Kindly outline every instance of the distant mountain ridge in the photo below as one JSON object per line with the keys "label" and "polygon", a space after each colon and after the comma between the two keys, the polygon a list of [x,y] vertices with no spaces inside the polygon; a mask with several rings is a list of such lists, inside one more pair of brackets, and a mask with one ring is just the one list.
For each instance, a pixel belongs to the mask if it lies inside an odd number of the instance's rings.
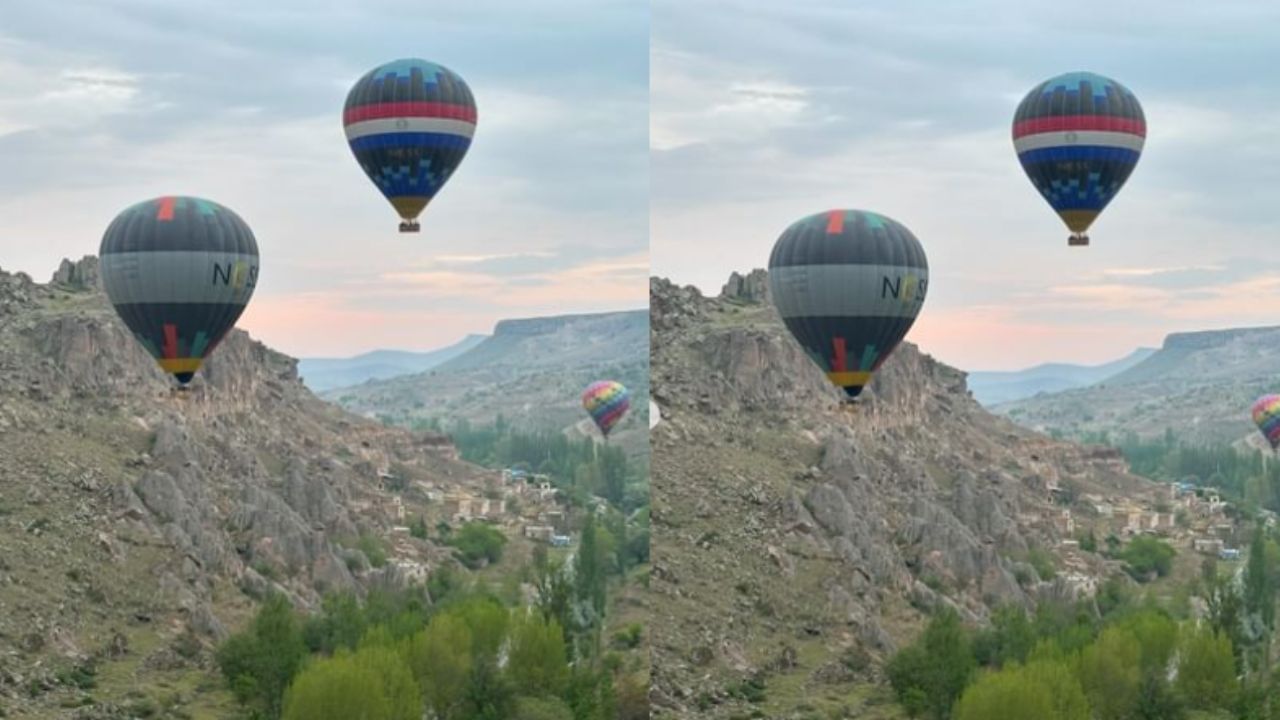
{"label": "distant mountain ridge", "polygon": [[1248,408],[1259,395],[1280,389],[1275,359],[1280,351],[1280,327],[1256,327],[1169,334],[1159,350],[1138,363],[1098,384],[1004,403],[993,409],[1030,428],[1076,435],[1088,432],[1135,433],[1143,437],[1155,437],[1170,428],[1182,437],[1204,443],[1247,441],[1256,442]]}
{"label": "distant mountain ridge", "polygon": [[968,384],[976,399],[984,405],[989,406],[1030,397],[1043,392],[1053,393],[1101,382],[1138,364],[1158,351],[1154,348],[1139,348],[1123,358],[1097,365],[1085,365],[1065,363],[1047,363],[1016,371],[975,371],[968,373]]}
{"label": "distant mountain ridge", "polygon": [[649,351],[649,310],[637,310],[502,320],[495,325],[493,334],[463,353],[424,372],[368,382],[356,386],[332,389],[321,395],[352,411],[407,426],[437,418],[447,423],[465,420],[474,424],[489,424],[500,414],[518,427],[561,430],[581,436],[598,434],[581,408],[580,393],[591,380],[618,379],[632,391],[632,411],[610,435],[610,442],[623,446],[631,455],[647,455],[647,410]]}
{"label": "distant mountain ridge", "polygon": [[299,360],[299,372],[307,386],[314,392],[355,385],[374,379],[382,379],[425,371],[444,363],[468,351],[489,337],[482,334],[470,334],[454,344],[435,350],[423,352],[392,350],[376,350],[348,358],[305,358]]}

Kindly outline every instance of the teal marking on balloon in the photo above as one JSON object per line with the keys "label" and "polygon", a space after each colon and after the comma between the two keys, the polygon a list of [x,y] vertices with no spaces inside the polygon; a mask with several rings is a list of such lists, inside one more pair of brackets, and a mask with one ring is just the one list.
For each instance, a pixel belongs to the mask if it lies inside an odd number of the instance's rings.
{"label": "teal marking on balloon", "polygon": [[205,331],[198,331],[191,345],[191,351],[189,357],[202,357],[205,350],[208,344],[208,337]]}
{"label": "teal marking on balloon", "polygon": [[[885,218],[873,212],[863,212],[862,214],[867,218],[867,226],[872,229],[881,229],[885,227]],[[846,216],[846,220],[853,219]]]}
{"label": "teal marking on balloon", "polygon": [[878,355],[875,345],[866,345],[860,361],[859,371],[870,371]]}

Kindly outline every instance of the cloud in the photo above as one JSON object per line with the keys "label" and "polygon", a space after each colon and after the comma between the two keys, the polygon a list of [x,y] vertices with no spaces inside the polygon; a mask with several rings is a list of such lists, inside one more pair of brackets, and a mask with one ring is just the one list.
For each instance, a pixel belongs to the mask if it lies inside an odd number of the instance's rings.
{"label": "cloud", "polygon": [[[581,265],[644,256],[647,246],[647,5],[639,2],[481,0],[452,6],[398,0],[340,3],[198,0],[177,4],[146,0],[69,0],[57,6],[23,0],[6,4],[0,39],[0,235],[0,266],[46,276],[62,257],[95,252],[103,229],[120,210],[145,197],[194,193],[234,208],[253,227],[262,255],[262,283],[240,325],[291,352],[309,352],[312,343],[341,344],[323,318],[380,333],[387,346],[451,343],[465,321],[467,332],[484,332],[513,308],[504,298],[525,298],[547,313],[586,311],[610,302],[638,305],[648,296],[643,276],[630,279],[621,289],[592,286],[601,296],[578,295],[565,279]],[[399,235],[397,217],[352,159],[339,123],[342,104],[353,81],[380,62],[423,51],[464,76],[478,99],[480,121],[474,144],[457,173],[423,215],[421,234]],[[418,285],[385,280],[398,274],[436,273]],[[300,327],[322,334],[310,341]]]}
{"label": "cloud", "polygon": [[[1015,355],[1025,360],[1103,360],[1130,352],[1134,342],[1159,342],[1158,333],[1248,321],[1257,314],[1231,299],[1253,286],[1256,278],[1280,272],[1267,251],[1280,229],[1270,196],[1280,183],[1280,45],[1280,7],[1236,1],[1222,6],[1173,8],[1146,0],[1117,6],[1094,0],[1069,8],[1004,0],[876,5],[822,0],[767,5],[744,0],[654,0],[654,28],[650,227],[654,272],[714,293],[731,271],[763,266],[778,235],[799,216],[839,206],[875,210],[903,222],[924,244],[931,267],[931,295],[912,334],[945,361],[995,367]],[[1124,81],[1143,101],[1150,129],[1142,159],[1123,191],[1090,230],[1090,248],[1065,248],[1066,228],[1027,181],[1013,151],[1008,129],[1015,106],[1035,82],[1082,65]],[[716,108],[749,106],[753,101],[777,106],[737,115]],[[734,85],[762,85],[767,91],[734,99]],[[982,335],[983,343],[934,321],[937,317]],[[1107,16],[1107,23],[1079,25],[1081,12]],[[1064,26],[1072,26],[1071,43],[1060,42]]]}

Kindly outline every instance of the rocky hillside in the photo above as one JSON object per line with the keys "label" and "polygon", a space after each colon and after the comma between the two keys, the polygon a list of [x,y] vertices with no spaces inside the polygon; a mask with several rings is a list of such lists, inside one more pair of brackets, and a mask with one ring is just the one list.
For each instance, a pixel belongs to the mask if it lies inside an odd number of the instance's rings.
{"label": "rocky hillside", "polygon": [[[943,603],[955,607],[971,622],[982,622],[995,603],[1032,604],[1047,598],[1090,596],[1099,580],[1118,571],[1100,556],[1061,544],[1071,536],[1056,522],[1069,510],[1081,526],[1092,522],[1084,495],[1146,499],[1156,486],[1129,474],[1115,450],[1057,443],[985,412],[966,390],[964,375],[905,344],[888,361],[855,408],[842,407],[839,394],[792,340],[770,306],[759,303],[759,282],[732,281],[715,300],[657,278],[651,280],[652,392],[663,418],[652,432],[654,639],[654,717],[745,717],[758,710],[768,717],[895,717],[880,672],[882,661],[920,628],[925,612]],[[1033,548],[1049,553],[1059,567],[1055,578],[1042,581],[1025,561]]]}
{"label": "rocky hillside", "polygon": [[[128,717],[127,705],[162,691],[176,705],[217,696],[217,683],[208,683],[209,648],[250,614],[256,600],[272,589],[284,592],[300,607],[314,606],[323,591],[364,590],[377,583],[403,584],[451,561],[449,550],[394,532],[400,502],[413,514],[425,507],[414,480],[444,489],[482,487],[493,473],[462,463],[446,436],[395,430],[349,414],[314,397],[297,378],[296,362],[234,330],[186,392],[179,394],[118,320],[97,285],[96,259],[64,264],[47,285],[23,275],[0,272],[0,548],[0,707],[11,717]],[[377,569],[357,546],[362,534],[392,559]],[[98,684],[90,699],[76,684],[77,668],[95,667]],[[400,500],[382,488],[391,480],[409,488]],[[231,714],[225,707],[209,717]]]}
{"label": "rocky hillside", "polygon": [[1261,449],[1265,445],[1260,436],[1256,439],[1249,412],[1252,402],[1261,394],[1280,391],[1276,376],[1274,359],[1280,351],[1280,327],[1271,327],[1171,334],[1166,338],[1161,349],[1133,367],[1098,384],[1088,387],[1034,397],[997,406],[995,410],[1026,426],[1045,431],[1058,431],[1070,435],[1106,430],[1114,435],[1132,431],[1145,438],[1159,436],[1169,427],[1185,439],[1212,443],[1247,442]]}
{"label": "rocky hillside", "polygon": [[422,372],[433,368],[466,352],[486,339],[485,335],[469,335],[456,343],[434,351],[416,352],[389,350],[377,350],[348,358],[301,358],[298,364],[300,376],[311,390],[318,392],[354,385],[373,379],[381,379]]}
{"label": "rocky hillside", "polygon": [[499,413],[514,424],[527,428],[558,428],[577,435],[599,435],[581,408],[580,393],[592,380],[616,379],[632,390],[632,410],[610,437],[635,456],[647,455],[648,337],[648,310],[499,321],[492,335],[467,352],[427,372],[328,391],[323,394],[351,411],[407,425],[432,418],[465,418],[477,424],[490,424]]}

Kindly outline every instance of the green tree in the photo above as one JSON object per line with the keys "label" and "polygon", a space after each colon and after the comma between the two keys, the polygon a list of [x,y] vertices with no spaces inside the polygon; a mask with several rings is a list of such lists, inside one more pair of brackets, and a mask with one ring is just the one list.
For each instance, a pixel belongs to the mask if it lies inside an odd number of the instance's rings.
{"label": "green tree", "polygon": [[505,535],[495,528],[480,522],[466,523],[448,542],[459,551],[463,563],[473,569],[480,567],[485,563],[495,563],[501,560],[503,549],[508,541]]}
{"label": "green tree", "polygon": [[1205,598],[1207,609],[1207,619],[1211,627],[1217,632],[1226,636],[1232,644],[1235,655],[1237,672],[1243,668],[1243,659],[1242,654],[1244,642],[1243,612],[1244,608],[1243,599],[1234,582],[1225,577],[1220,577],[1215,574],[1207,585]]}
{"label": "green tree", "polygon": [[510,613],[499,602],[483,597],[472,599],[450,611],[458,614],[466,623],[472,638],[471,653],[477,659],[486,662],[495,662],[504,640],[507,636],[510,619]]}
{"label": "green tree", "polygon": [[246,630],[229,638],[218,650],[216,659],[238,702],[251,707],[272,719],[280,717],[285,691],[308,653],[299,621],[287,599],[281,594],[273,594],[267,598]]}
{"label": "green tree", "polygon": [[992,615],[991,627],[975,635],[973,643],[975,656],[981,664],[996,667],[1001,667],[1012,662],[1024,662],[1038,640],[1035,630],[1024,609],[1015,605],[1006,605],[996,609]]}
{"label": "green tree", "polygon": [[526,696],[550,695],[557,696],[563,694],[567,687],[569,675],[563,631],[554,620],[547,622],[538,614],[522,614],[513,621],[509,638],[507,671],[516,693]]}
{"label": "green tree", "polygon": [[1130,632],[1138,642],[1140,650],[1140,671],[1145,674],[1165,675],[1171,659],[1179,644],[1179,630],[1177,625],[1172,619],[1162,612],[1154,610],[1146,610],[1118,620],[1113,627]]}
{"label": "green tree", "polygon": [[1176,555],[1176,550],[1166,542],[1152,536],[1140,535],[1132,540],[1119,555],[1128,564],[1127,570],[1134,578],[1140,581],[1149,580],[1153,575],[1163,577],[1171,570],[1173,559]]}
{"label": "green tree", "polygon": [[1228,637],[1209,628],[1187,628],[1182,643],[1175,686],[1194,707],[1206,709],[1232,707],[1238,691],[1233,650]]}
{"label": "green tree", "polygon": [[1245,590],[1244,594],[1245,608],[1248,613],[1259,618],[1267,629],[1274,629],[1275,607],[1275,582],[1268,568],[1266,540],[1260,527],[1254,533],[1245,574]]}
{"label": "green tree", "polygon": [[1077,660],[1077,676],[1098,720],[1127,720],[1134,712],[1139,700],[1141,673],[1141,647],[1131,632],[1115,628],[1107,628],[1094,643],[1084,648]]}
{"label": "green tree", "polygon": [[602,552],[598,537],[595,514],[588,514],[583,527],[574,570],[575,594],[579,602],[595,610],[595,618],[602,618],[604,614],[606,591]]}
{"label": "green tree", "polygon": [[433,618],[428,626],[410,641],[406,652],[408,664],[421,689],[426,706],[441,720],[449,720],[455,717],[454,712],[462,704],[470,678],[472,666],[472,635],[465,621],[449,613],[441,613]]}
{"label": "green tree", "polygon": [[982,676],[966,690],[956,706],[953,717],[958,720],[1090,720],[1089,706],[1079,682],[1067,666],[1060,662],[1040,661],[1024,666],[1013,665],[1004,670]]}
{"label": "green tree", "polygon": [[349,720],[354,717],[363,720],[391,720],[395,717],[389,700],[385,697],[380,680],[372,669],[361,667],[346,650],[333,657],[319,660],[308,667],[289,688],[284,701],[284,720]]}
{"label": "green tree", "polygon": [[912,716],[924,715],[935,720],[944,720],[949,717],[950,710],[972,677],[976,664],[968,634],[954,610],[946,608],[933,617],[920,639],[894,656],[887,667],[890,682],[900,701]]}
{"label": "green tree", "polygon": [[516,700],[509,681],[498,671],[496,663],[491,660],[477,657],[473,661],[472,671],[465,691],[462,716],[468,720],[509,720]]}
{"label": "green tree", "polygon": [[325,596],[322,600],[320,613],[307,620],[304,629],[304,633],[307,645],[311,651],[331,654],[340,647],[345,647],[354,651],[366,629],[365,616],[358,600],[353,593],[339,593]]}
{"label": "green tree", "polygon": [[551,697],[523,697],[516,700],[512,720],[575,720],[573,710],[562,699]]}
{"label": "green tree", "polygon": [[1133,717],[1137,720],[1180,720],[1186,716],[1185,704],[1180,696],[1172,690],[1165,676],[1157,673],[1149,672],[1143,674],[1140,684],[1138,699]]}

